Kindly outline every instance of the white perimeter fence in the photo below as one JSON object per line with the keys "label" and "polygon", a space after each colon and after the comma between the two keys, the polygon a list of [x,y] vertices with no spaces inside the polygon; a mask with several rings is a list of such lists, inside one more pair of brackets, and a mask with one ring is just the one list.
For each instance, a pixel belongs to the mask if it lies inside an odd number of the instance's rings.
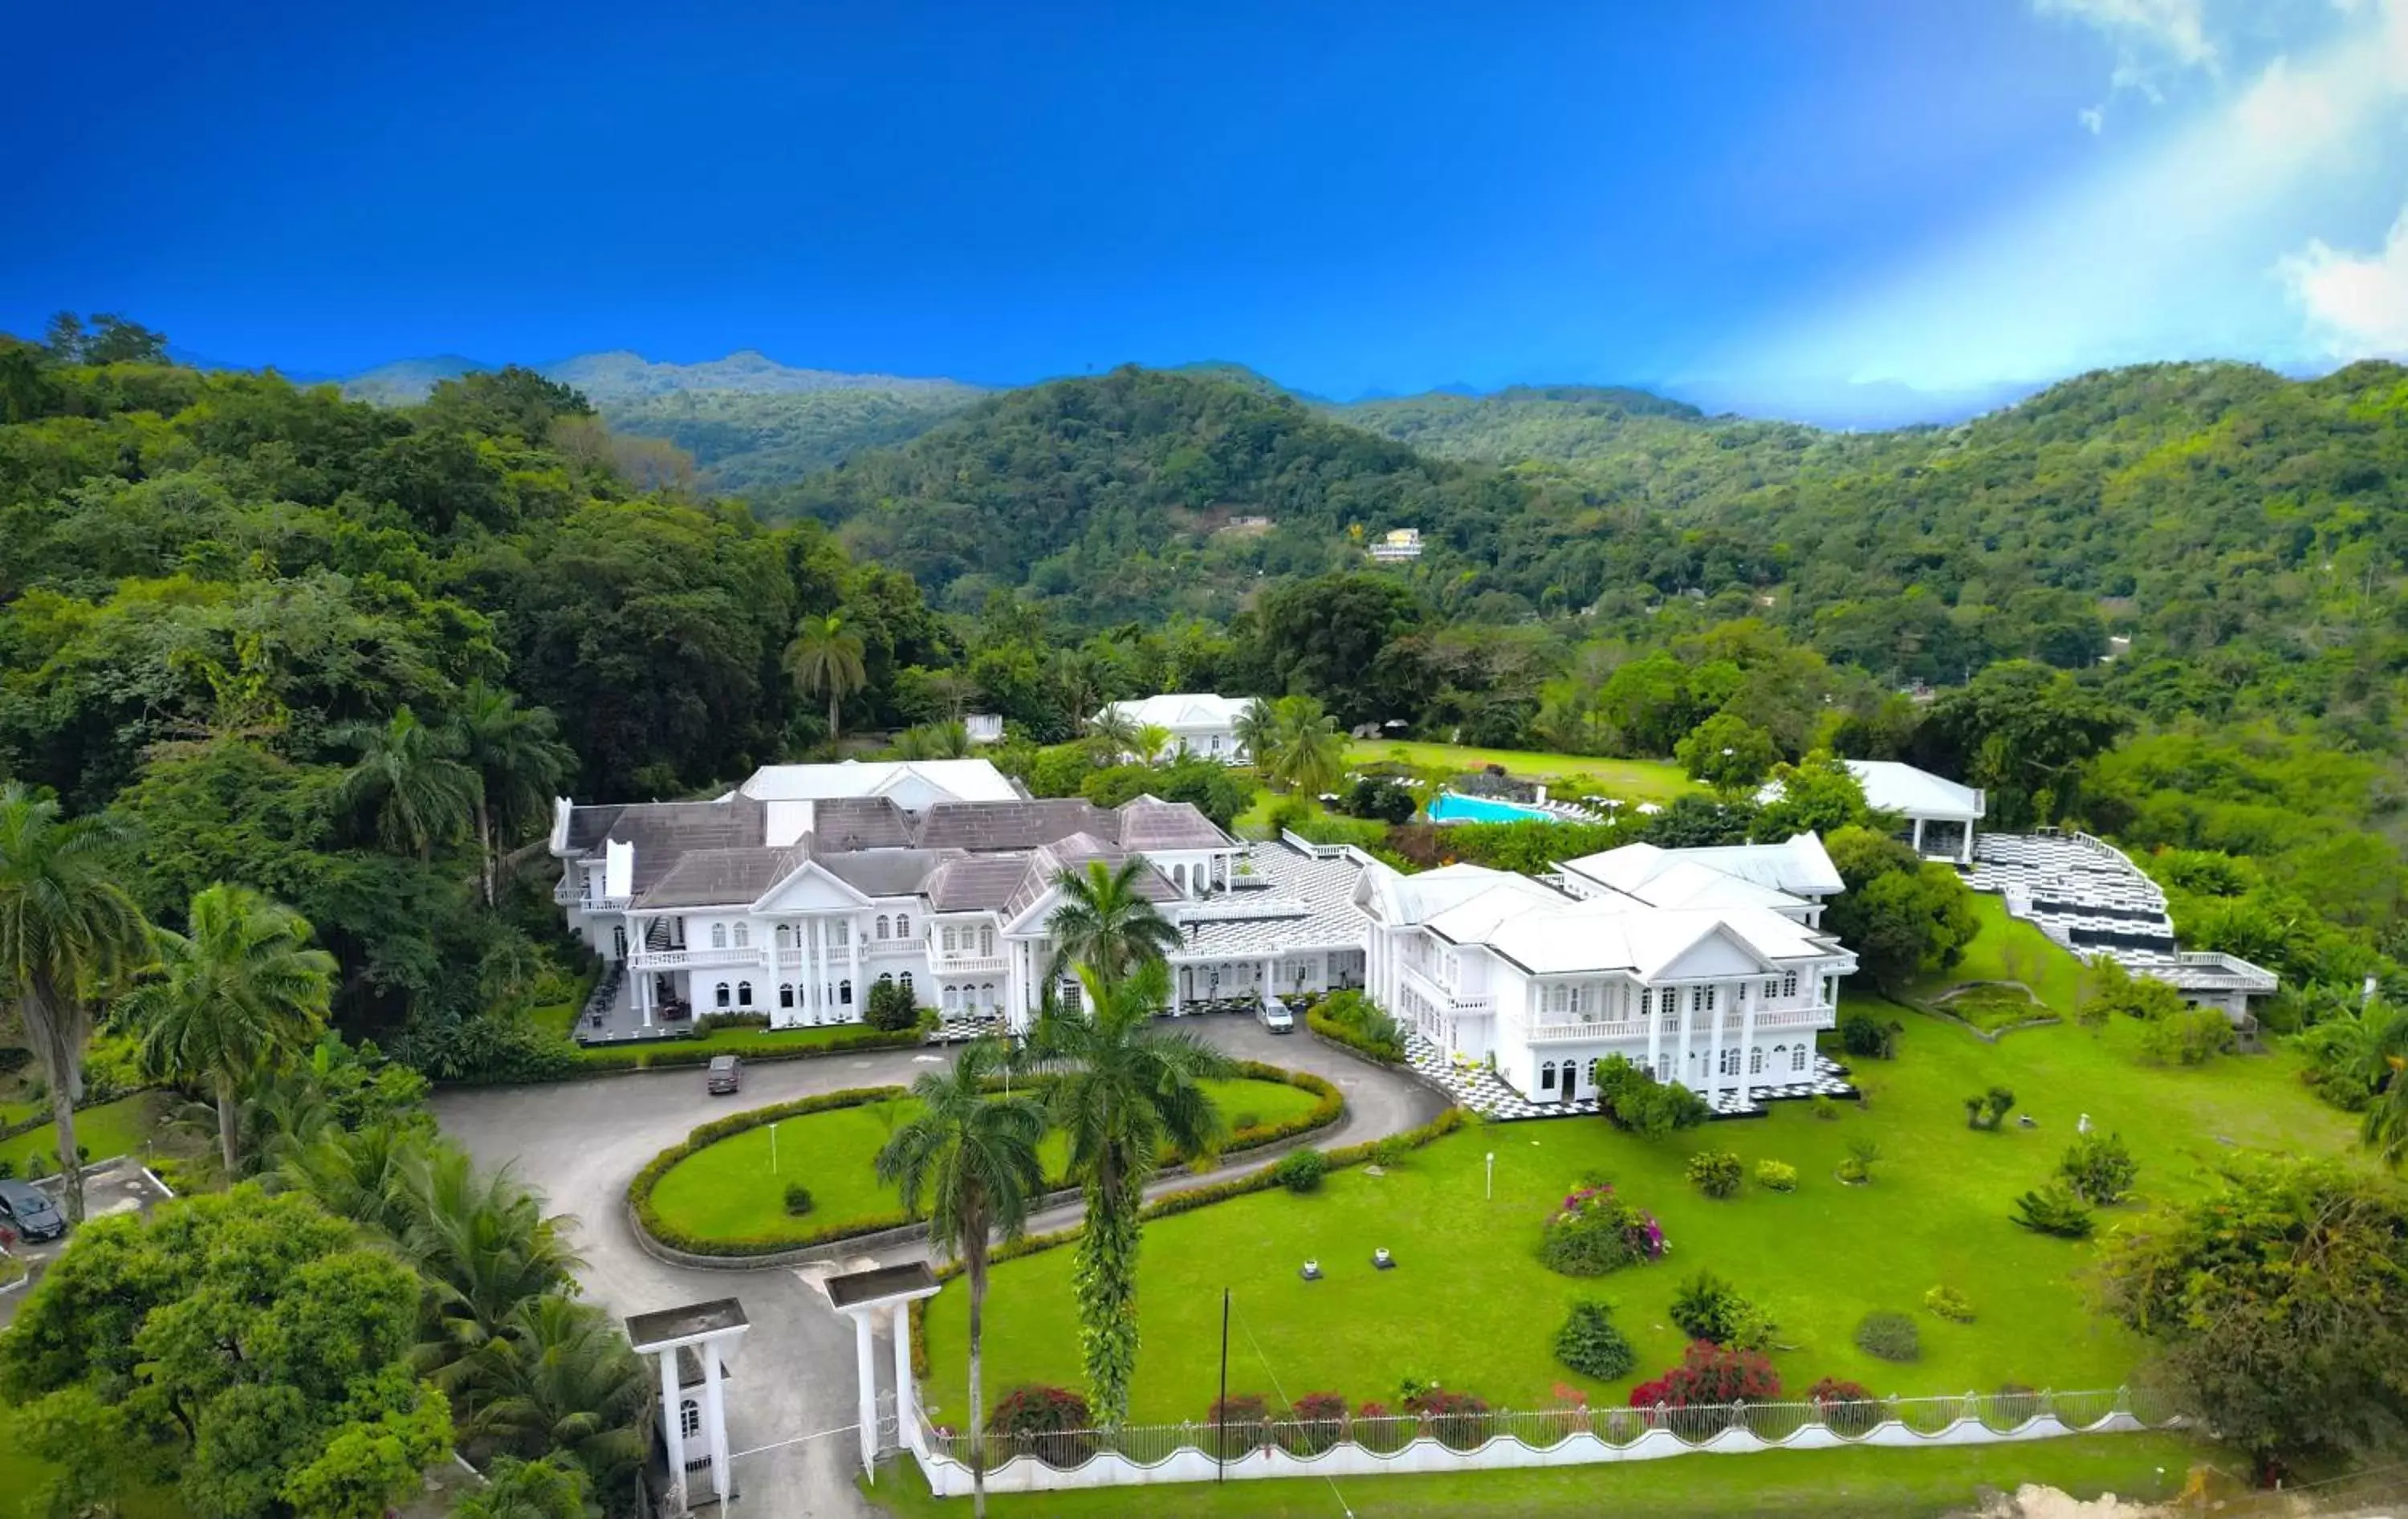
{"label": "white perimeter fence", "polygon": [[[1769,1450],[1971,1445],[2169,1427],[2182,1415],[2135,1388],[2108,1391],[2024,1392],[1826,1402],[1772,1402],[1654,1410],[1564,1408],[1537,1412],[1446,1412],[1384,1417],[1267,1418],[1260,1421],[1149,1426],[1013,1437],[990,1435],[983,1442],[989,1491],[1011,1492],[1297,1476],[1356,1476],[1589,1465],[1706,1454],[1745,1454]],[[963,1434],[937,1430],[919,1415],[909,1432],[910,1447],[938,1497],[970,1493],[969,1440]]]}

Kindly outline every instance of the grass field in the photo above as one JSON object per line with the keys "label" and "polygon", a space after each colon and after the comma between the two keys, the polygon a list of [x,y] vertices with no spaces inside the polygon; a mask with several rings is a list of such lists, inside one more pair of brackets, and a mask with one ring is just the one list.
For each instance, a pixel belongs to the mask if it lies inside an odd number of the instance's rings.
{"label": "grass field", "polygon": [[1350,743],[1348,758],[1354,766],[1386,760],[1456,773],[1476,771],[1490,764],[1499,765],[1515,777],[1549,782],[1568,797],[1587,793],[1639,801],[1667,801],[1684,794],[1705,792],[1676,766],[1668,762],[1619,759],[1563,753],[1489,749],[1416,741],[1355,740]]}
{"label": "grass field", "polygon": [[[1221,1288],[1235,1289],[1230,1390],[1292,1397],[1312,1389],[1392,1401],[1408,1375],[1478,1394],[1498,1407],[1543,1407],[1559,1381],[1612,1401],[1678,1359],[1684,1340],[1666,1311],[1683,1278],[1709,1268],[1770,1310],[1781,1326],[1774,1362],[1792,1391],[1826,1374],[1858,1380],[1881,1394],[1956,1393],[2008,1382],[2068,1389],[2115,1386],[2133,1369],[2140,1347],[2126,1331],[2090,1315],[2078,1279],[2096,1247],[2034,1235],[2009,1222],[2012,1198],[2049,1177],[2082,1116],[2125,1136],[2140,1164],[2143,1199],[2194,1193],[2207,1169],[2240,1147],[2338,1154],[2352,1125],[2304,1091],[2289,1054],[2221,1059],[2202,1068],[2148,1068],[2133,1059],[2138,1027],[2123,1019],[2096,1034],[2069,1025],[2027,1031],[1994,1046],[1950,1024],[1875,1002],[1905,1025],[1897,1062],[1865,1062],[1856,1076],[1869,1101],[1828,1122],[1789,1102],[1763,1120],[1713,1124],[1663,1140],[1635,1139],[1591,1117],[1489,1126],[1440,1140],[1385,1176],[1339,1172],[1318,1197],[1256,1194],[1147,1225],[1140,1291],[1143,1340],[1131,1412],[1137,1421],[1200,1418],[1214,1395]],[[1082,1382],[1068,1249],[1007,1263],[995,1273],[985,1355],[991,1393],[1027,1382]],[[1660,1219],[1673,1248],[1665,1261],[1584,1281],[1555,1275],[1534,1260],[1543,1219],[1572,1184],[1598,1171]],[[1571,1301],[1605,1298],[1641,1355],[1635,1377],[1609,1385],[1590,1384],[1556,1364],[1549,1347]],[[1683,1178],[1689,1154],[1718,1147],[1798,1167],[1798,1190],[1705,1200]],[[931,1398],[945,1410],[963,1407],[964,1294],[951,1287],[930,1305]],[[1875,1309],[1914,1314],[1923,1334],[1921,1361],[1903,1367],[1871,1359],[1852,1344],[1855,1326]],[[1969,1131],[1960,1099],[1994,1084],[2012,1088],[2039,1128]],[[1870,1185],[1844,1187],[1832,1172],[1859,1134],[1885,1152]],[[1960,1326],[1923,1311],[1924,1294],[1943,1283],[1968,1297],[1979,1318]],[[1393,1250],[1400,1268],[1374,1274],[1366,1262],[1376,1246]],[[1312,1255],[1328,1278],[1304,1283],[1297,1266]],[[1484,1197],[1484,1156],[1494,1152],[1495,1197]],[[2107,1229],[2138,1214],[2145,1200],[2104,1219]]]}
{"label": "grass field", "polygon": [[[872,1162],[891,1132],[915,1111],[915,1103],[898,1102],[832,1110],[780,1122],[774,1140],[767,1125],[719,1140],[671,1168],[654,1187],[653,1205],[664,1220],[697,1237],[733,1239],[776,1230],[789,1222],[783,1207],[783,1188],[798,1181],[812,1191],[815,1208],[804,1222],[810,1227],[830,1228],[896,1213],[901,1207],[896,1194],[875,1180]],[[1243,1079],[1204,1083],[1226,1116],[1272,1124],[1307,1113],[1319,1099],[1312,1094],[1281,1082]],[[1060,1176],[1066,1154],[1059,1134],[1048,1136],[1043,1152],[1049,1176]]]}
{"label": "grass field", "polygon": [[1933,1000],[1954,986],[1981,982],[2012,982],[2025,984],[2044,1010],[2071,1019],[2082,1002],[2086,970],[2081,962],[2031,924],[2010,916],[2000,896],[1974,892],[1969,896],[1981,928],[1956,967],[1919,981],[1912,991],[1919,999]]}
{"label": "grass field", "polygon": [[[1722,1519],[1726,1516],[1782,1515],[1821,1519],[1914,1519],[1971,1511],[1981,1487],[2012,1491],[2022,1483],[2044,1483],[2087,1500],[2107,1493],[2151,1501],[2175,1496],[2193,1464],[2234,1464],[2214,1447],[2173,1433],[2080,1437],[1985,1447],[1764,1453],[1739,1456],[1699,1456],[1566,1469],[1371,1478],[1249,1481],[1146,1487],[1140,1498],[1126,1488],[989,1497],[990,1512],[1001,1519],[1107,1519],[1140,1511],[1151,1519],[1389,1519],[1430,1515],[1488,1519],[1630,1512],[1656,1519]],[[969,1512],[969,1501],[933,1499],[913,1464],[883,1469],[864,1494],[889,1512],[916,1519]]]}
{"label": "grass field", "polygon": [[[132,1153],[149,1137],[160,1103],[165,1100],[156,1094],[144,1094],[78,1111],[76,1117],[78,1144],[87,1153],[88,1162],[95,1162]],[[24,1176],[28,1160],[38,1154],[49,1169],[56,1170],[56,1135],[51,1125],[44,1125],[0,1144],[0,1159],[14,1168],[13,1174]]]}

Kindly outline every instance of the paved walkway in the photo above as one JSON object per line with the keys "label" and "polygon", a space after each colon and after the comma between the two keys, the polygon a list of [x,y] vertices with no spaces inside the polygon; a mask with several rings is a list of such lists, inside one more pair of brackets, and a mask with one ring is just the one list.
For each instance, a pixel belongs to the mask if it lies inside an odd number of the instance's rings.
{"label": "paved walkway", "polygon": [[[830,1267],[708,1271],[669,1267],[642,1251],[624,1218],[624,1186],[644,1163],[705,1120],[747,1108],[844,1088],[905,1082],[952,1054],[928,1049],[750,1066],[741,1099],[709,1098],[699,1070],[642,1073],[541,1087],[444,1092],[433,1103],[442,1126],[486,1166],[508,1165],[579,1222],[573,1235],[587,1265],[580,1274],[590,1297],[620,1315],[731,1295],[740,1298],[752,1326],[734,1361],[729,1411],[731,1450],[747,1455],[735,1461],[738,1513],[770,1519],[871,1514],[852,1485],[857,1467],[853,1331],[831,1311],[818,1284],[827,1274],[924,1254],[908,1248]],[[1330,1147],[1370,1139],[1425,1124],[1445,1107],[1445,1100],[1407,1076],[1373,1068],[1301,1034],[1274,1037],[1251,1021],[1196,1020],[1197,1031],[1233,1055],[1321,1074],[1340,1086],[1348,1115],[1312,1142]],[[1243,1173],[1270,1162],[1241,1159],[1206,1178],[1167,1177],[1156,1191]],[[1076,1206],[1041,1214],[1033,1226],[1053,1229],[1076,1220]],[[844,1431],[792,1444],[779,1443],[829,1430]],[[891,1366],[891,1354],[882,1345],[880,1366]]]}

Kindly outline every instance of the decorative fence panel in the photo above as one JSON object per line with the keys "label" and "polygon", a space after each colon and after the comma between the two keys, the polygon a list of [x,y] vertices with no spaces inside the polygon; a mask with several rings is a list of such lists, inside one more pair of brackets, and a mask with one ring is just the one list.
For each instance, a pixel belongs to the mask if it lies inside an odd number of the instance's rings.
{"label": "decorative fence panel", "polygon": [[[1583,1465],[1664,1458],[1694,1453],[1743,1454],[1774,1449],[1826,1449],[1853,1444],[1899,1447],[1997,1443],[2099,1432],[2128,1432],[2175,1426],[2183,1417],[2155,1398],[2117,1391],[2020,1392],[1829,1403],[1775,1402],[1651,1410],[1565,1408],[1541,1411],[1314,1420],[1277,1417],[1220,1426],[1203,1422],[985,1439],[988,1490],[1017,1492],[1292,1476],[1356,1476]],[[971,1491],[968,1436],[933,1427],[917,1412],[910,1446],[937,1497],[959,1497]]]}

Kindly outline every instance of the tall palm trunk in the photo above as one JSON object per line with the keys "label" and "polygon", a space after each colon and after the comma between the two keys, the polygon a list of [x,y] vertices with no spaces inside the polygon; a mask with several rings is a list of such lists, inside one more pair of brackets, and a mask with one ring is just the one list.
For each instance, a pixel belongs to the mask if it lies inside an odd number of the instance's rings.
{"label": "tall palm trunk", "polygon": [[839,721],[840,696],[838,685],[832,680],[829,684],[828,704],[828,723],[832,745],[839,736]]}
{"label": "tall palm trunk", "polygon": [[21,1022],[43,1066],[49,1088],[64,1191],[64,1212],[70,1223],[81,1223],[84,1206],[83,1183],[77,1157],[75,1105],[81,1093],[81,1046],[71,1025],[73,1010],[62,1007],[57,990],[47,975],[36,972],[27,996],[21,1002]]}
{"label": "tall palm trunk", "polygon": [[480,798],[475,810],[479,844],[481,881],[484,904],[489,910],[496,905],[494,857],[493,846],[490,807]]}
{"label": "tall palm trunk", "polygon": [[1096,1422],[1100,1428],[1117,1426],[1126,1416],[1130,1383],[1139,1349],[1139,1329],[1134,1303],[1139,1225],[1136,1188],[1127,1185],[1117,1156],[1106,1155],[1088,1192],[1085,1222],[1074,1265],[1074,1286],[1082,1308],[1082,1354]]}
{"label": "tall palm trunk", "polygon": [[983,1308],[987,1287],[988,1224],[982,1217],[974,1223],[964,1256],[968,1284],[968,1411],[969,1459],[973,1479],[973,1519],[984,1519],[986,1511],[985,1461],[983,1440],[982,1340]]}
{"label": "tall palm trunk", "polygon": [[232,1185],[236,1179],[238,1099],[235,1081],[222,1072],[215,1078],[217,1120],[222,1157],[227,1185]]}

